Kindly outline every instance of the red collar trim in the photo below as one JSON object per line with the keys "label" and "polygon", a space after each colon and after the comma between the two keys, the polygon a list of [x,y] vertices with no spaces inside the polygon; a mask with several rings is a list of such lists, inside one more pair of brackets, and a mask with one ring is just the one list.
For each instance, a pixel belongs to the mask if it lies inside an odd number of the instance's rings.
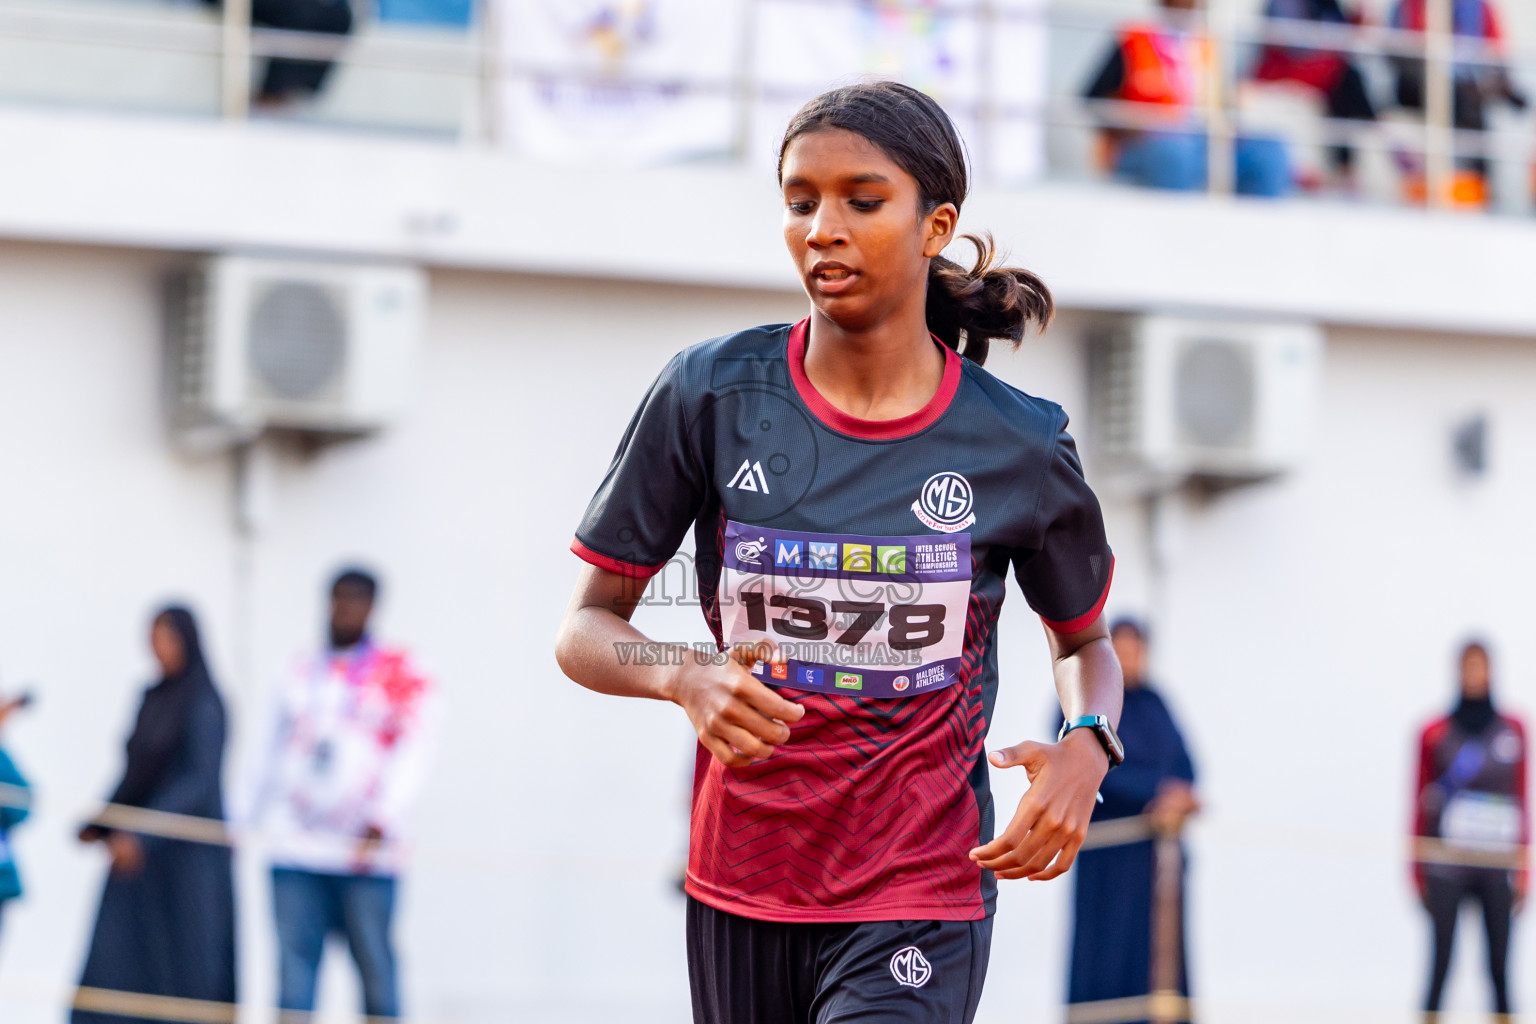
{"label": "red collar trim", "polygon": [[883,440],[897,439],[915,434],[934,423],[948,408],[958,390],[962,375],[962,359],[954,350],[941,345],[945,358],[945,369],[939,388],[925,406],[903,417],[887,420],[869,420],[853,416],[835,407],[816,390],[805,374],[804,362],[809,322],[808,318],[794,325],[789,332],[787,356],[791,377],[797,392],[813,414],[827,426],[842,433],[866,439]]}

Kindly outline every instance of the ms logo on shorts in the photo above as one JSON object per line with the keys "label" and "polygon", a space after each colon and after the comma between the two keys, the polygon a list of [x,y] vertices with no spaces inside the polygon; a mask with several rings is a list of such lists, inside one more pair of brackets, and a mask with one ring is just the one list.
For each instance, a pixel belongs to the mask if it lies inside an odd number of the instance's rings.
{"label": "ms logo on shorts", "polygon": [[973,509],[973,493],[970,483],[960,474],[952,472],[941,472],[930,477],[921,488],[918,500],[910,508],[925,526],[946,533],[954,533],[969,527],[977,521]]}
{"label": "ms logo on shorts", "polygon": [[921,988],[930,979],[933,972],[931,965],[916,946],[907,946],[896,952],[890,960],[890,970],[896,981],[901,985],[917,988]]}

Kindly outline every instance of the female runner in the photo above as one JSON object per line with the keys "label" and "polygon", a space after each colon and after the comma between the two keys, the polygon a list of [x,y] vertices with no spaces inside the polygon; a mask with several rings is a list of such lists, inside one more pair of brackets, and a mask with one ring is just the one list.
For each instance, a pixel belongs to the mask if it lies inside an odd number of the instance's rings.
{"label": "female runner", "polygon": [[[987,965],[996,878],[1052,879],[1068,870],[1085,835],[1098,785],[1120,750],[1112,728],[1121,708],[1122,680],[1101,614],[1113,569],[1097,501],[1084,481],[1063,410],[1002,383],[980,368],[993,338],[1019,343],[1028,324],[1046,325],[1053,307],[1043,283],[1022,269],[994,267],[990,242],[969,236],[980,257],[969,271],[943,258],[969,185],[961,141],[944,111],[923,93],[888,81],[833,90],[808,103],[791,121],[780,151],[785,241],[813,307],[800,324],[757,327],[688,348],[673,358],[646,394],[571,545],[586,562],[557,641],[557,659],[570,678],[597,692],[675,701],[699,734],[691,819],[687,933],[694,1020],[703,1024],[827,1024],[834,1021],[971,1022]],[[1010,569],[1047,627],[1058,694],[1069,728],[1055,744],[1024,742],[991,753],[994,767],[1023,766],[1032,783],[1006,828],[995,838],[984,741],[997,689],[996,624]],[[628,622],[647,580],[673,556],[691,526],[702,610],[728,657],[696,659],[686,647],[657,647],[655,658],[619,657],[647,639]]]}

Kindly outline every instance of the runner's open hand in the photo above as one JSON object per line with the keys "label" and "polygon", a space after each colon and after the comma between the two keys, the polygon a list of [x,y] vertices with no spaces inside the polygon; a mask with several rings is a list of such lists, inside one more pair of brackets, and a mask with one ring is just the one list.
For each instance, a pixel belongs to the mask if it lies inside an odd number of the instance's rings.
{"label": "runner's open hand", "polygon": [[1097,738],[1088,730],[1080,728],[1054,744],[1026,742],[992,752],[989,759],[997,768],[1024,766],[1031,784],[1008,827],[993,841],[969,852],[972,861],[1003,879],[1049,880],[1060,876],[1070,868],[1086,836],[1098,789],[1108,769],[1108,758]]}
{"label": "runner's open hand", "polygon": [[760,660],[775,664],[784,662],[782,656],[770,642],[735,646],[724,664],[689,662],[678,671],[670,697],[685,710],[704,746],[722,763],[735,768],[771,756],[776,746],[790,740],[790,725],[800,720],[805,708],[784,698],[751,674],[753,664]]}

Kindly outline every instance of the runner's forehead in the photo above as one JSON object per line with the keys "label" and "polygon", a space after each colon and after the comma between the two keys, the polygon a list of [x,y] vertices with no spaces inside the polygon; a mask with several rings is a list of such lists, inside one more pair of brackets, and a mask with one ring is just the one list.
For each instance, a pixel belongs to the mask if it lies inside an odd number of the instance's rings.
{"label": "runner's forehead", "polygon": [[886,152],[863,136],[848,130],[836,128],[822,128],[797,136],[786,148],[780,170],[783,189],[817,186],[852,186],[860,184],[915,185],[915,180]]}

